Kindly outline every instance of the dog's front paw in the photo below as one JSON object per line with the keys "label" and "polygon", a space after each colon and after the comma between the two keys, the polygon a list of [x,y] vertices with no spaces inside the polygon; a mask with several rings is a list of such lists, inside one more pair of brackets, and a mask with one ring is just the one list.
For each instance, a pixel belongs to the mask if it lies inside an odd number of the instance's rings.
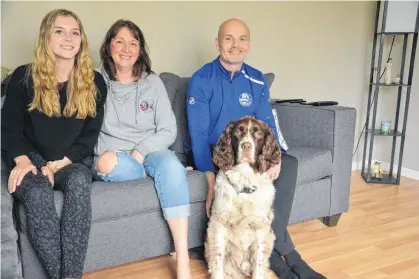
{"label": "dog's front paw", "polygon": [[211,274],[210,278],[213,279],[224,279],[224,275],[223,271],[218,269],[219,270],[213,270],[215,271],[211,272]]}
{"label": "dog's front paw", "polygon": [[256,272],[252,275],[252,279],[271,279],[271,275],[270,272],[266,271],[264,272]]}

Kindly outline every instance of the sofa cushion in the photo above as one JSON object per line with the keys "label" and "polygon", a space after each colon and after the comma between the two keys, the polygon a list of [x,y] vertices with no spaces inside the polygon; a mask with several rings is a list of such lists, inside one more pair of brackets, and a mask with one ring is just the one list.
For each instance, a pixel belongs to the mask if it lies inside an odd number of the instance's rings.
{"label": "sofa cushion", "polygon": [[171,150],[175,151],[182,163],[186,164],[187,159],[184,153],[183,142],[184,144],[185,137],[188,133],[187,123],[186,104],[186,100],[189,78],[182,78],[174,74],[170,73],[161,73],[160,76],[166,88],[172,107],[174,114],[176,118],[177,126],[177,136],[175,141],[170,148]]}
{"label": "sofa cushion", "polygon": [[[98,222],[132,216],[139,214],[145,214],[151,212],[161,211],[160,205],[152,178],[146,178],[137,180],[117,183],[96,181],[92,183],[92,191],[91,195],[92,209],[92,222]],[[190,203],[201,202],[206,200],[207,192],[207,186],[206,177],[204,173],[196,171],[188,171],[188,182],[190,193]],[[26,232],[26,219],[23,206],[19,203],[18,212],[18,224],[21,231]],[[61,216],[63,201],[63,194],[59,191],[54,192],[56,208],[59,216]]]}
{"label": "sofa cushion", "polygon": [[[170,148],[171,150],[175,151],[177,155],[183,164],[186,164],[186,154],[184,154],[184,142],[187,137],[185,137],[189,134],[188,129],[187,121],[186,102],[187,93],[189,82],[189,78],[183,78],[176,75],[172,73],[164,72],[159,75],[163,82],[165,86],[176,118],[177,126],[177,136],[175,141]],[[270,88],[276,76],[272,73],[268,73],[264,75],[264,76],[267,83]]]}
{"label": "sofa cushion", "polygon": [[323,178],[332,174],[332,158],[331,151],[326,149],[319,148],[305,147],[295,147],[293,146],[288,149],[287,153],[290,155],[295,157],[298,161],[297,186],[308,182],[315,181],[319,179]]}

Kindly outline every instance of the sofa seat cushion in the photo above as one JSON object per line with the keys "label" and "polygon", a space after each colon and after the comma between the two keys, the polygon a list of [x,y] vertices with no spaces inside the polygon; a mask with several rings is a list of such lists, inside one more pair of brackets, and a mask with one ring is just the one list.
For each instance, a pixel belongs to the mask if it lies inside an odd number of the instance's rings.
{"label": "sofa seat cushion", "polygon": [[295,147],[291,146],[287,151],[287,155],[288,154],[295,157],[298,161],[297,186],[308,182],[315,181],[319,179],[323,178],[332,174],[332,158],[331,151],[326,149],[319,148],[305,147]]}
{"label": "sofa seat cushion", "polygon": [[[161,211],[160,205],[154,185],[154,181],[150,178],[146,178],[132,181],[115,183],[109,182],[96,181],[92,183],[91,201],[92,203],[92,222],[98,222],[152,212]],[[193,203],[205,201],[207,196],[207,181],[204,173],[197,171],[188,171],[188,181],[190,193],[190,203]],[[18,212],[18,224],[21,231],[26,232],[26,219],[23,205],[19,203]],[[61,191],[54,191],[55,203],[59,218],[61,215],[63,200],[63,195]]]}

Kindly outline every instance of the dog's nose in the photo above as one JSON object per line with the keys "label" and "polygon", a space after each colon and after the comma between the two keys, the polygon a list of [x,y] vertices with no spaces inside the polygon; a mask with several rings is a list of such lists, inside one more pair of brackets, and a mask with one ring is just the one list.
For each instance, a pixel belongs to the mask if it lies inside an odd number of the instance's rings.
{"label": "dog's nose", "polygon": [[251,148],[251,144],[247,142],[243,142],[245,143],[242,143],[242,148],[245,150],[249,150]]}

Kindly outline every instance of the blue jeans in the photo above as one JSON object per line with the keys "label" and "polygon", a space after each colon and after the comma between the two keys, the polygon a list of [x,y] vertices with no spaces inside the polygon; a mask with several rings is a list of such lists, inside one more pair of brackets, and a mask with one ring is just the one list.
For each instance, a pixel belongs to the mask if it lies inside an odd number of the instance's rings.
{"label": "blue jeans", "polygon": [[190,215],[190,208],[189,191],[186,173],[186,170],[173,151],[167,150],[160,150],[147,154],[142,165],[132,157],[129,152],[123,151],[116,151],[117,157],[117,163],[110,174],[104,174],[99,172],[96,165],[97,157],[94,164],[94,173],[97,178],[103,181],[112,182],[122,182],[144,178],[148,175],[154,178],[155,186],[160,203],[166,220],[175,219],[185,217]]}

